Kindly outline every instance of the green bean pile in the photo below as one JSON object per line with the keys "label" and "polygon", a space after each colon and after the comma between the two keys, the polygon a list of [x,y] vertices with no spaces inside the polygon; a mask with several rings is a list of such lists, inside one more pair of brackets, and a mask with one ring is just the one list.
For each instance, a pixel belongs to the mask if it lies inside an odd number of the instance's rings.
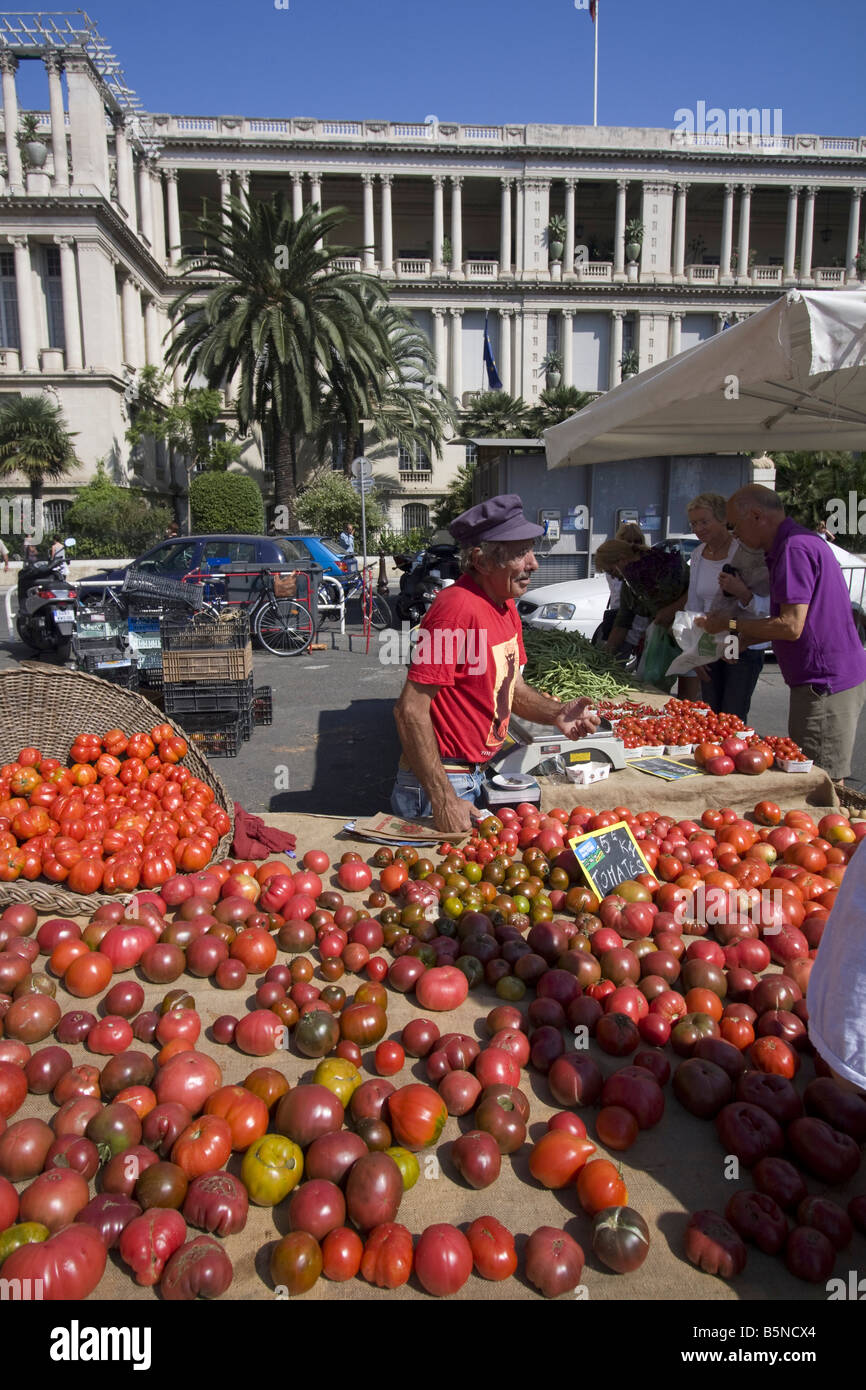
{"label": "green bean pile", "polygon": [[621,667],[612,656],[577,633],[539,630],[524,627],[523,637],[527,658],[524,679],[541,692],[564,701],[586,696],[597,700],[618,698],[633,688]]}

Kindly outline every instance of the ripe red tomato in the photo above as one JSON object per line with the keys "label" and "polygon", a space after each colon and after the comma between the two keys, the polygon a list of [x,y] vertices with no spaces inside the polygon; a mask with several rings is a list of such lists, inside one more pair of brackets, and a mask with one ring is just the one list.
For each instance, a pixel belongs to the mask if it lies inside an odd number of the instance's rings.
{"label": "ripe red tomato", "polygon": [[578,1197],[584,1210],[591,1216],[608,1207],[628,1205],[628,1193],[620,1171],[609,1159],[594,1159],[585,1164],[578,1175],[577,1182]]}
{"label": "ripe red tomato", "polygon": [[396,1041],[388,1040],[379,1043],[375,1051],[374,1060],[376,1070],[379,1076],[392,1076],[401,1071],[405,1061],[405,1053],[403,1047]]}

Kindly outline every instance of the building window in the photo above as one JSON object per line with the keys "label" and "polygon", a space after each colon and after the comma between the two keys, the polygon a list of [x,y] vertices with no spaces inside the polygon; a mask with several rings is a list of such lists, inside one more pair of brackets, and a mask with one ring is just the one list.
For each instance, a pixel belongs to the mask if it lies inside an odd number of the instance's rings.
{"label": "building window", "polygon": [[626,315],[623,319],[622,327],[623,331],[622,344],[623,350],[623,354],[633,351],[635,347],[635,317]]}
{"label": "building window", "polygon": [[400,444],[398,454],[399,472],[429,472],[431,468],[430,457],[426,449],[416,442],[410,449]]}
{"label": "building window", "polygon": [[71,500],[63,499],[55,499],[44,502],[44,530],[49,533],[56,532],[60,533],[64,531],[64,519],[72,504]]}
{"label": "building window", "polygon": [[476,443],[471,441],[466,443],[465,448],[465,465],[471,466],[477,463],[477,459],[478,451]]}
{"label": "building window", "polygon": [[262,437],[261,449],[262,459],[262,466],[265,473],[269,473],[273,472],[273,444],[269,433],[263,432]]}
{"label": "building window", "polygon": [[17,286],[15,276],[14,253],[10,251],[0,251],[0,347],[20,349],[20,339],[18,315]]}
{"label": "building window", "polygon": [[407,505],[402,508],[402,530],[404,534],[416,529],[426,529],[429,525],[429,508],[426,504],[415,503]]}
{"label": "building window", "polygon": [[53,349],[65,350],[66,344],[63,310],[60,248],[56,246],[46,246],[42,248],[44,253],[44,285],[48,332],[48,346]]}

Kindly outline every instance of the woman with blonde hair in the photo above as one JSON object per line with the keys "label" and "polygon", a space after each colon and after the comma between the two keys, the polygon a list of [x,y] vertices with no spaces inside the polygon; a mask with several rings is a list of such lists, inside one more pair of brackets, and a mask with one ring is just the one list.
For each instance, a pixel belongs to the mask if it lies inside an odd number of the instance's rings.
{"label": "woman with blonde hair", "polygon": [[[706,491],[689,502],[687,510],[690,526],[700,542],[690,557],[690,579],[686,610],[694,613],[726,612],[729,617],[763,615],[769,611],[769,576],[763,556],[742,546],[727,529],[727,501],[722,495]],[[693,676],[680,677],[681,683],[687,682],[684,698],[705,698],[715,712],[736,713],[745,723],[753,692],[763,664],[763,649],[757,646],[743,649],[735,662],[721,658],[703,668]]]}

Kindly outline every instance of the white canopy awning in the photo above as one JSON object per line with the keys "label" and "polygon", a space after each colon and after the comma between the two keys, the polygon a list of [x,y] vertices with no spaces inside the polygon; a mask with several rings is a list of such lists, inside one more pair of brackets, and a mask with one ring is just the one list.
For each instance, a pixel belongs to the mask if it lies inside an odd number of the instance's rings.
{"label": "white canopy awning", "polygon": [[846,291],[794,291],[746,320],[687,351],[629,379],[563,423],[544,432],[548,468],[657,456],[825,449],[866,450],[866,289]]}

